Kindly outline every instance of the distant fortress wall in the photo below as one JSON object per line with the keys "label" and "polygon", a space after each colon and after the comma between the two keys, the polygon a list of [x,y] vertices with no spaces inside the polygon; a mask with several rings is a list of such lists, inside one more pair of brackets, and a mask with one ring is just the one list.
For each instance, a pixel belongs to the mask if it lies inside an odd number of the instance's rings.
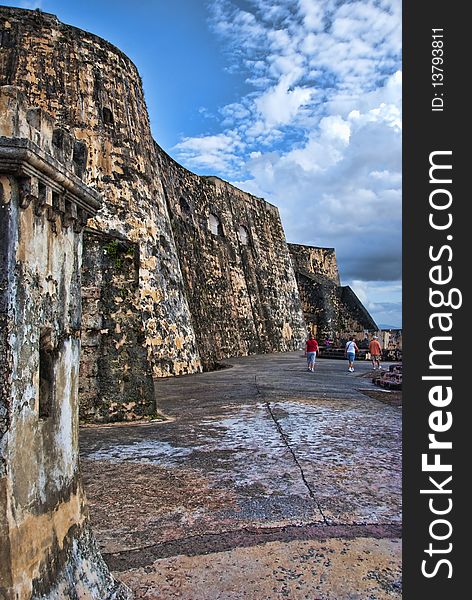
{"label": "distant fortress wall", "polygon": [[301,311],[298,290],[278,210],[276,207],[215,177],[200,177],[186,170],[157,147],[160,171],[183,275],[184,283],[200,354],[208,367],[224,357],[250,354],[292,350],[299,348],[305,336],[305,327]]}
{"label": "distant fortress wall", "polygon": [[307,325],[321,342],[328,338],[340,344],[352,335],[356,336],[358,340],[362,340],[367,332],[376,332],[378,327],[353,290],[348,286],[341,286],[335,251],[333,248],[323,248],[303,245],[289,244],[289,248],[298,285],[305,320]]}

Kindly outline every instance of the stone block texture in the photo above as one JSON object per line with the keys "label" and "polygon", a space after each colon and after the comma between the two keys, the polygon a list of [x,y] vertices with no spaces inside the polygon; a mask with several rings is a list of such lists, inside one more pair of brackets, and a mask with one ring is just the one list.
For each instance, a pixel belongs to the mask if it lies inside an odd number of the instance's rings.
{"label": "stone block texture", "polygon": [[[143,323],[144,343],[154,377],[196,372],[202,369],[183,283],[179,262],[163,192],[140,77],[133,63],[117,48],[97,36],[60,23],[55,16],[36,11],[2,8],[0,12],[0,29],[3,33],[0,60],[0,85],[16,85],[24,94],[31,105],[45,109],[57,123],[53,143],[72,156],[76,171],[82,173],[85,182],[102,194],[103,206],[95,217],[89,220],[89,226],[103,232],[122,237],[139,246],[139,294],[134,305]],[[68,141],[71,132],[76,140],[73,145]]]}
{"label": "stone block texture", "polygon": [[[140,259],[137,268],[137,292],[128,297],[129,308],[137,317],[132,324],[126,320],[119,325],[137,327],[126,338],[136,340],[145,348],[148,364],[153,378],[197,372],[205,368],[214,368],[218,361],[228,356],[297,349],[306,335],[297,287],[278,211],[275,207],[216,178],[199,177],[177,164],[160,149],[152,138],[140,77],[133,63],[113,45],[94,35],[60,23],[55,16],[35,11],[1,8],[2,46],[0,61],[0,83],[18,86],[32,105],[46,109],[58,124],[52,142],[72,159],[76,172],[82,174],[85,182],[100,192],[104,201],[96,216],[88,221],[88,227],[134,246]],[[82,368],[81,389],[88,394],[88,415],[94,391],[94,371],[118,372],[120,366],[130,365],[125,354],[120,357],[101,354],[102,367],[89,363]],[[130,407],[117,409],[116,414],[135,414],[133,400],[121,394],[123,378],[117,385],[117,402]],[[98,268],[93,282],[94,271],[87,272],[87,287],[99,288],[104,281]],[[113,321],[113,307],[102,305],[104,321]],[[216,216],[221,230],[211,233],[210,222]],[[91,349],[94,335],[87,335],[83,340]],[[98,322],[90,322],[89,331],[99,332]],[[88,252],[96,252],[86,241],[84,263]],[[146,410],[151,410],[152,401],[148,398]],[[108,356],[114,365],[104,366]],[[143,406],[146,401],[143,396],[137,401]]]}
{"label": "stone block texture", "polygon": [[82,270],[82,339],[79,388],[80,400],[80,417],[82,422],[93,422],[130,420],[153,416],[155,412],[153,399],[154,391],[152,371],[144,344],[144,327],[139,313],[135,309],[139,296],[139,245],[95,230],[86,229],[84,233],[84,246]]}
{"label": "stone block texture", "polygon": [[74,174],[71,163],[59,152],[51,153],[54,121],[40,109],[25,106],[17,89],[8,85],[0,90],[1,119],[0,124],[0,473],[0,597],[5,600],[56,599],[109,600],[126,597],[126,591],[114,581],[97,549],[90,530],[79,468],[78,427],[78,386],[81,316],[81,278],[82,233],[85,222],[99,207],[99,196]]}
{"label": "stone block texture", "polygon": [[[20,88],[32,106],[48,110],[55,122],[52,149],[71,162],[75,173],[103,196],[103,206],[89,222],[84,244],[83,351],[80,385],[83,418],[101,420],[130,419],[152,413],[155,404],[149,379],[215,368],[227,356],[293,350],[302,347],[308,325],[319,336],[341,336],[377,328],[351,288],[341,287],[334,249],[292,245],[289,251],[277,208],[215,177],[202,177],[188,171],[166,154],[152,138],[140,77],[133,63],[116,47],[96,36],[59,22],[55,16],[36,11],[2,8],[0,12],[1,29],[0,82]],[[32,109],[24,126],[38,127],[38,116]]]}
{"label": "stone block texture", "polygon": [[379,329],[368,312],[354,292],[349,286],[341,286],[335,251],[333,248],[324,248],[293,244],[288,244],[296,276],[303,312],[307,326],[322,343],[327,337],[341,345],[353,334],[359,340],[364,340],[366,332],[375,332]]}
{"label": "stone block texture", "polygon": [[305,328],[296,281],[278,209],[262,199],[244,192],[216,177],[200,177],[186,170],[157,147],[161,176],[183,275],[184,283],[200,354],[206,367],[211,368],[221,359],[231,356],[293,350],[300,348],[305,336]]}

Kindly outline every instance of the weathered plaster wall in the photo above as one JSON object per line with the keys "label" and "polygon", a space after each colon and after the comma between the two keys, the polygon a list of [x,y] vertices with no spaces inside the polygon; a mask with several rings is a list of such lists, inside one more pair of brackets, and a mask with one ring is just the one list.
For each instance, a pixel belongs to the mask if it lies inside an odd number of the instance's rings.
{"label": "weathered plaster wall", "polygon": [[[305,330],[298,292],[284,233],[277,208],[261,199],[244,192],[217,178],[198,176],[186,170],[157,147],[160,171],[180,260],[189,304],[200,353],[207,367],[212,367],[219,359],[231,356],[299,349],[305,337]],[[219,231],[212,233],[210,226],[210,214],[219,220]]]}
{"label": "weathered plaster wall", "polygon": [[320,341],[324,341],[328,337],[340,344],[354,334],[359,339],[364,339],[364,331],[376,331],[378,328],[370,315],[353,291],[349,286],[341,286],[334,248],[323,248],[300,245],[289,244],[289,248],[296,275],[305,321]]}
{"label": "weathered plaster wall", "polygon": [[52,146],[53,123],[51,118],[40,110],[24,108],[16,88],[8,87],[1,89],[0,154],[0,255],[2,259],[2,273],[0,281],[0,363],[2,367],[0,408],[0,595],[7,600],[21,600],[41,597],[75,599],[79,589],[84,599],[117,597],[120,588],[111,577],[90,536],[78,463],[78,383],[81,309],[80,278],[82,247],[81,232],[87,216],[99,208],[98,196],[69,171],[70,165],[59,152],[53,158],[48,151]]}
{"label": "weathered plaster wall", "polygon": [[2,7],[0,11],[0,84],[17,85],[26,95],[31,104],[45,108],[61,125],[63,131],[73,132],[78,141],[70,149],[67,136],[58,127],[54,142],[73,155],[76,172],[83,172],[85,181],[103,194],[104,206],[90,223],[92,227],[123,237],[138,245],[140,254],[139,287],[136,309],[141,315],[144,328],[144,342],[155,377],[194,372],[201,368],[189,311],[184,292],[180,268],[160,179],[140,78],[135,66],[121,51],[97,36],[60,23],[55,16],[39,12]]}
{"label": "weathered plaster wall", "polygon": [[155,414],[154,392],[151,367],[143,344],[144,338],[143,324],[140,315],[135,309],[139,296],[139,245],[95,230],[87,229],[84,233],[84,247],[82,273],[82,348],[79,385],[80,401],[80,416],[82,421],[99,421],[131,420]]}

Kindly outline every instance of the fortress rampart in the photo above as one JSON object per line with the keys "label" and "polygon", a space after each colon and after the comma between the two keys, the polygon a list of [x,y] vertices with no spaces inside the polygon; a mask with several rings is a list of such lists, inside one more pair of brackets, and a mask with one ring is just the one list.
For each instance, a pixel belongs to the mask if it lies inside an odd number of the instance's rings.
{"label": "fortress rampart", "polygon": [[[140,77],[133,63],[118,49],[94,35],[60,23],[54,15],[15,9],[3,9],[0,17],[3,23],[0,83],[18,87],[31,105],[45,109],[56,122],[52,144],[71,157],[75,172],[83,175],[84,181],[103,196],[103,206],[89,222],[84,241],[84,294],[83,361],[81,372],[82,417],[86,419],[133,418],[152,413],[155,407],[148,379],[196,372],[213,367],[226,356],[297,349],[303,341],[305,330],[296,282],[277,208],[218,179],[191,174],[165,154],[152,139]],[[134,273],[123,274],[131,263],[123,248],[134,252]],[[118,389],[119,405],[109,396]],[[212,220],[218,221],[214,234]],[[135,351],[139,344],[146,352]]]}
{"label": "fortress rampart", "polygon": [[341,345],[352,335],[356,336],[359,341],[363,340],[366,332],[376,332],[378,327],[353,290],[348,286],[341,286],[338,267],[334,248],[323,248],[303,245],[289,244],[289,248],[296,277],[306,324],[321,342],[328,338]]}
{"label": "fortress rampart", "polygon": [[36,11],[0,7],[0,477],[0,596],[13,600],[48,598],[117,600],[126,598],[129,592],[112,579],[90,533],[78,462],[79,410],[82,421],[134,420],[156,413],[153,379],[160,377],[183,375],[215,368],[225,357],[302,349],[308,326],[320,335],[342,335],[349,330],[377,328],[351,288],[341,287],[334,249],[287,245],[278,208],[217,178],[194,175],[169,157],[152,138],[140,77],[133,63],[117,48],[96,36],[59,22],[55,16]]}

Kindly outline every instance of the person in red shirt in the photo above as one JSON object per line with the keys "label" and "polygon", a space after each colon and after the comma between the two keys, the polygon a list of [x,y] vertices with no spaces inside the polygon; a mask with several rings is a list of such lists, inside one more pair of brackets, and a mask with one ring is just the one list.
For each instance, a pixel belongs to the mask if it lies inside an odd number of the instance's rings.
{"label": "person in red shirt", "polygon": [[310,333],[306,342],[305,355],[307,359],[307,366],[309,371],[314,372],[315,369],[316,357],[318,350],[318,343],[316,339],[314,339],[312,334]]}
{"label": "person in red shirt", "polygon": [[381,369],[380,363],[381,351],[381,347],[377,337],[378,336],[374,336],[369,344],[369,351],[371,355],[372,364],[374,369]]}

